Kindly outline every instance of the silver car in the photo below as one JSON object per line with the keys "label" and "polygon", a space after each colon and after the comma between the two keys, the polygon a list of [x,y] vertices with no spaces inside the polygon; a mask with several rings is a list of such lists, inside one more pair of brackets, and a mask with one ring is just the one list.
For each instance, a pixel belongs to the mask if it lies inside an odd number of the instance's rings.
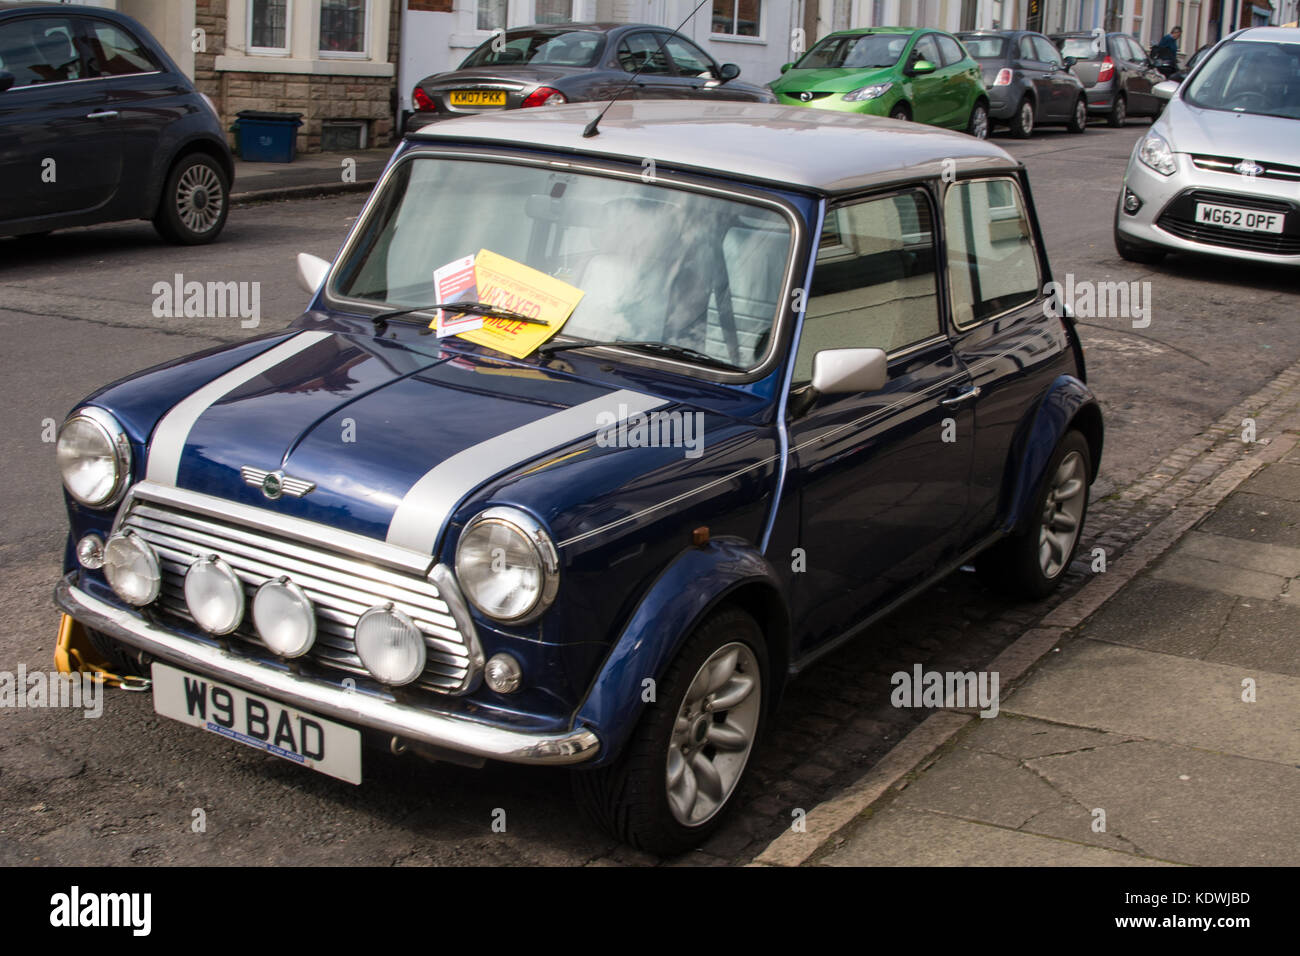
{"label": "silver car", "polygon": [[1242,30],[1229,36],[1204,58],[1180,86],[1168,81],[1156,89],[1171,98],[1168,107],[1136,145],[1128,163],[1115,214],[1114,242],[1122,258],[1152,264],[1171,251],[1206,253],[1235,259],[1300,266],[1300,29],[1265,27]]}

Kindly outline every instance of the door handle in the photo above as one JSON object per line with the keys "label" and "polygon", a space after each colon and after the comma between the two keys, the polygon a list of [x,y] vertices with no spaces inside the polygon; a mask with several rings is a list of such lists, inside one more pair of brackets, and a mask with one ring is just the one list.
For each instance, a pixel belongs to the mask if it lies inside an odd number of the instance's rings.
{"label": "door handle", "polygon": [[115,110],[106,110],[89,113],[86,118],[91,119],[101,119],[114,118],[118,117],[119,112]]}
{"label": "door handle", "polygon": [[980,387],[974,385],[969,389],[961,394],[939,401],[941,405],[948,408],[953,408],[976,398],[980,395],[981,391]]}

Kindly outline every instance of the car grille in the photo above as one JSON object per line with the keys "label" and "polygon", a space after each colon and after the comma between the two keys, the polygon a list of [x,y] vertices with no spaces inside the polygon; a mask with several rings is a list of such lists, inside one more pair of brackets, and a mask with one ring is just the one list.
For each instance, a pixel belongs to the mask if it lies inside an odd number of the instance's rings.
{"label": "car grille", "polygon": [[1254,162],[1264,170],[1253,178],[1278,180],[1293,183],[1300,183],[1300,167],[1267,162],[1260,162],[1238,158],[1220,156],[1198,155],[1193,154],[1191,159],[1196,168],[1239,175],[1234,169],[1237,164],[1244,161]]}
{"label": "car grille", "polygon": [[448,694],[460,694],[470,690],[478,673],[476,640],[461,633],[447,603],[433,582],[383,569],[347,556],[326,551],[258,530],[249,529],[169,505],[142,500],[134,502],[120,526],[133,529],[156,550],[164,577],[158,605],[163,613],[192,623],[183,592],[184,574],[198,556],[216,554],[227,562],[245,585],[246,615],[233,637],[263,646],[251,624],[252,595],[267,580],[285,575],[305,591],[316,608],[317,638],[306,659],[327,668],[368,676],[354,648],[353,633],[358,618],[366,609],[391,603],[410,617],[424,634],[428,664],[413,686]]}
{"label": "car grille", "polygon": [[[1291,256],[1300,255],[1300,212],[1289,203],[1241,195],[1200,190],[1192,190],[1182,194],[1169,204],[1156,221],[1156,225],[1173,235],[1186,240],[1203,244],[1269,254]],[[1195,218],[1196,202],[1207,202],[1269,212],[1287,213],[1284,234],[1275,234],[1235,230],[1196,223]]]}

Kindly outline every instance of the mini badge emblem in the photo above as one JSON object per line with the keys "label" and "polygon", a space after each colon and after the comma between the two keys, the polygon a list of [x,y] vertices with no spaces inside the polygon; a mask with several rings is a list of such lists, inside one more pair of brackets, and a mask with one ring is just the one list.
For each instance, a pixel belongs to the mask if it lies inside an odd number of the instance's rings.
{"label": "mini badge emblem", "polygon": [[285,495],[293,497],[302,497],[315,488],[315,483],[287,476],[282,470],[268,471],[244,465],[241,469],[241,475],[246,484],[260,488],[265,497],[273,501]]}
{"label": "mini badge emblem", "polygon": [[1233,167],[1234,171],[1243,176],[1253,178],[1262,174],[1265,170],[1262,166],[1249,159],[1244,159]]}

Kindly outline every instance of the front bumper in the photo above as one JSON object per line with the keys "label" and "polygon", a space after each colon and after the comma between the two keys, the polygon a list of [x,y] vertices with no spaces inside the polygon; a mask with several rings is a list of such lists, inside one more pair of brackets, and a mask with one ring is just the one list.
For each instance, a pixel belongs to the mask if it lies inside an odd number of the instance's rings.
{"label": "front bumper", "polygon": [[422,709],[354,690],[331,686],[227,652],[218,647],[196,643],[97,598],[75,585],[75,572],[62,579],[54,591],[55,604],[85,626],[161,660],[321,716],[436,747],[493,760],[524,764],[569,765],[589,760],[599,752],[600,741],[590,729],[580,728],[557,734],[539,734],[505,728],[461,717]]}
{"label": "front bumper", "polygon": [[[1118,208],[1115,225],[1117,232],[1136,244],[1157,246],[1174,251],[1191,252],[1257,263],[1300,266],[1300,254],[1280,254],[1223,243],[1244,241],[1232,232],[1199,232],[1182,227],[1180,236],[1169,230],[1177,225],[1162,216],[1188,201],[1187,194],[1198,193],[1224,197],[1214,200],[1230,206],[1235,197],[1245,206],[1259,201],[1289,205],[1288,224],[1300,223],[1300,203],[1285,193],[1289,184],[1196,168],[1187,154],[1176,153],[1178,168],[1170,177],[1162,176],[1136,158],[1136,146],[1124,176],[1124,187],[1136,194],[1143,204],[1137,213],[1131,215]],[[1202,241],[1217,237],[1221,242]]]}

